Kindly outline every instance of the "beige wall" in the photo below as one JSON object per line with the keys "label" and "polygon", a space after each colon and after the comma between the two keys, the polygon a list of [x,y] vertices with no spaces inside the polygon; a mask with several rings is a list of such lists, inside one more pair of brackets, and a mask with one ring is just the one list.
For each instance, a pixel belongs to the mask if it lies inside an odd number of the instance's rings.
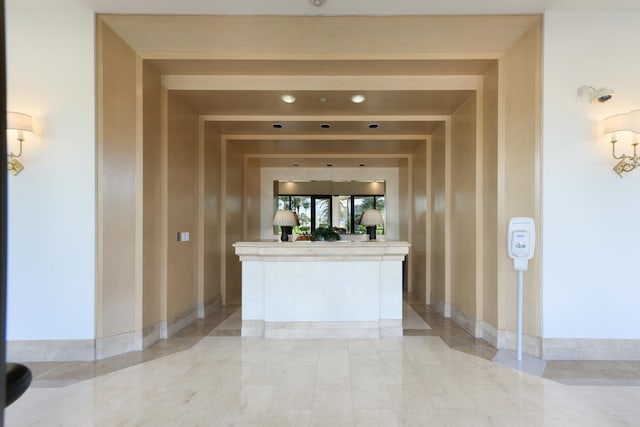
{"label": "beige wall", "polygon": [[98,104],[97,161],[98,165],[97,182],[98,189],[97,254],[98,262],[96,312],[96,337],[101,338],[125,333],[140,329],[141,325],[136,325],[141,309],[137,305],[140,300],[141,289],[137,289],[136,264],[137,260],[136,243],[137,173],[136,154],[137,122],[137,69],[138,59],[135,52],[98,19],[97,26],[97,80]]}
{"label": "beige wall", "polygon": [[[537,240],[540,244],[540,154],[541,44],[541,22],[538,22],[515,44],[506,53],[500,61],[501,109],[500,126],[504,136],[501,142],[501,165],[502,171],[499,181],[505,188],[500,193],[499,205],[501,209],[498,224],[499,230],[498,243],[506,242],[506,232],[509,219],[514,216],[531,216],[536,222]],[[507,254],[506,244],[498,244],[499,272],[500,276],[499,287],[500,307],[499,328],[514,331],[516,327],[517,287],[517,274],[513,269],[513,265]],[[525,334],[541,337],[540,298],[540,246],[537,244],[537,254],[529,264],[525,288],[523,321]]]}
{"label": "beige wall", "polygon": [[[411,222],[412,222],[411,244],[410,255],[412,263],[412,291],[420,300],[428,303],[430,291],[427,287],[428,282],[427,278],[428,270],[427,226],[429,219],[429,211],[430,207],[427,201],[428,192],[427,183],[428,164],[427,151],[428,144],[426,142],[418,147],[413,153],[412,196],[413,205]],[[402,184],[399,188],[403,188]]]}
{"label": "beige wall", "polygon": [[[198,161],[198,137],[199,121],[198,114],[169,91],[168,102],[168,132],[167,197],[167,247],[167,321],[173,321],[196,310],[197,292],[198,240],[203,237],[198,235],[199,190]],[[190,241],[178,242],[176,238],[176,232],[190,232]]]}
{"label": "beige wall", "polygon": [[476,293],[477,291],[476,280],[476,162],[476,96],[475,93],[462,103],[451,116],[451,249],[451,304],[471,319],[476,319],[477,309]]}
{"label": "beige wall", "polygon": [[446,243],[445,239],[446,233],[446,169],[445,165],[446,145],[446,126],[443,122],[433,133],[431,137],[431,154],[429,175],[430,173],[431,191],[429,201],[431,213],[430,239],[430,267],[431,297],[436,298],[443,303],[449,303],[446,286]]}
{"label": "beige wall", "polygon": [[252,160],[247,159],[245,173],[245,223],[244,227],[245,231],[243,240],[253,240],[260,239],[260,201],[261,191],[260,170]]}
{"label": "beige wall", "polygon": [[222,225],[220,220],[221,216],[220,210],[222,206],[221,193],[222,161],[222,148],[220,134],[212,127],[205,125],[204,132],[204,213],[204,227],[203,300],[205,307],[221,300],[222,295],[221,286],[221,229]]}
{"label": "beige wall", "polygon": [[482,142],[482,237],[481,248],[483,252],[482,262],[483,304],[483,313],[482,320],[496,328],[498,324],[498,261],[495,255],[498,250],[498,101],[498,65],[497,63],[485,72],[483,85],[482,114],[483,131]]}
{"label": "beige wall", "polygon": [[[398,170],[398,199],[399,211],[397,216],[398,222],[397,240],[406,241],[411,243],[413,210],[412,205],[412,194],[410,171],[411,167],[409,158],[400,159]],[[405,280],[404,287],[405,291],[409,291],[413,292],[416,286],[424,288],[424,280],[417,284],[414,281],[413,267],[414,263],[410,255],[408,256],[403,266],[404,270],[403,272]],[[387,222],[394,219],[393,215],[384,214],[388,217]],[[385,182],[385,194],[389,194]],[[389,232],[385,229],[385,234]]]}
{"label": "beige wall", "polygon": [[161,209],[161,111],[161,94],[162,90],[160,75],[155,69],[145,64],[143,70],[143,224],[143,328],[147,328],[163,320],[161,274],[162,267],[161,258],[162,251],[161,244],[162,221],[159,213]]}
{"label": "beige wall", "polygon": [[[397,215],[399,221],[397,235],[398,240],[408,241],[411,232],[410,223],[412,216],[411,206],[412,188],[412,184],[410,176],[410,157],[399,159],[398,174],[398,207],[399,211]],[[384,185],[385,194],[394,190],[387,190],[387,185],[386,181]]]}
{"label": "beige wall", "polygon": [[225,304],[233,302],[238,302],[241,295],[241,265],[232,245],[235,242],[244,240],[244,219],[243,215],[244,181],[244,157],[242,152],[232,144],[227,143],[226,148],[226,192],[224,201],[225,205],[225,231],[226,235],[225,240],[225,289],[224,300]]}

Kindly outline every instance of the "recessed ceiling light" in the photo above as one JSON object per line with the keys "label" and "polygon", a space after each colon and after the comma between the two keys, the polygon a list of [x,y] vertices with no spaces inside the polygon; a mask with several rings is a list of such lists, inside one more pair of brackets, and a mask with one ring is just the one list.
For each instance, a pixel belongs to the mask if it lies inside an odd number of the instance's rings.
{"label": "recessed ceiling light", "polygon": [[328,98],[323,96],[319,98],[319,100],[321,103],[325,103],[328,102]]}
{"label": "recessed ceiling light", "polygon": [[329,167],[333,167],[333,164],[331,163],[327,163],[326,166]]}
{"label": "recessed ceiling light", "polygon": [[320,123],[320,127],[323,129],[327,129],[331,128],[331,124],[326,123],[322,123],[321,125]]}
{"label": "recessed ceiling light", "polygon": [[351,99],[352,102],[357,104],[362,103],[366,100],[366,97],[364,95],[360,94],[356,94],[352,96]]}
{"label": "recessed ceiling light", "polygon": [[281,123],[273,123],[272,126],[275,129],[281,129],[285,126]]}
{"label": "recessed ceiling light", "polygon": [[299,164],[297,163],[293,163],[292,166],[295,167],[299,167]]}
{"label": "recessed ceiling light", "polygon": [[281,100],[286,103],[290,103],[288,104],[295,103],[296,99],[293,95],[287,94],[281,96]]}
{"label": "recessed ceiling light", "polygon": [[370,123],[369,125],[368,123],[368,128],[371,129],[375,129],[379,128],[380,125],[377,123]]}
{"label": "recessed ceiling light", "polygon": [[359,167],[364,167],[367,165],[365,163],[361,163],[360,162]]}

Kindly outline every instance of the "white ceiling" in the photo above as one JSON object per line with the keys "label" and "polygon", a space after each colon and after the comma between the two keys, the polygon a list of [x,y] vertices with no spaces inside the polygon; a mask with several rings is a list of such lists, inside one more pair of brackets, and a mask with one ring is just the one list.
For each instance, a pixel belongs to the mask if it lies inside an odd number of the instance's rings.
{"label": "white ceiling", "polygon": [[63,7],[69,4],[85,4],[98,13],[175,14],[263,15],[414,15],[499,14],[532,14],[542,13],[548,10],[615,9],[640,9],[639,0],[457,0],[327,0],[324,6],[316,7],[311,4],[311,0],[5,0],[7,7]]}
{"label": "white ceiling", "polygon": [[411,0],[326,0],[325,6],[319,7],[312,6],[311,0],[4,0],[7,8],[60,8],[72,5],[83,4],[98,13],[132,14],[255,15],[406,15],[475,15],[498,14],[539,14],[551,10],[589,10],[640,9],[640,2],[636,0]]}

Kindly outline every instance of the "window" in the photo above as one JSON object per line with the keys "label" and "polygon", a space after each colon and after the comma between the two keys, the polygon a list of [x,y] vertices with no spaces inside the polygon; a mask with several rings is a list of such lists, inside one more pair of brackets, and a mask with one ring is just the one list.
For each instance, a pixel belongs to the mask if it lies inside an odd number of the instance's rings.
{"label": "window", "polygon": [[[280,195],[278,199],[278,209],[292,210],[296,212],[300,222],[300,226],[294,228],[294,234],[310,233],[319,227],[333,227],[338,228],[341,234],[366,234],[366,228],[358,224],[364,210],[374,208],[380,210],[384,218],[385,210],[385,200],[384,195],[365,196],[353,195],[330,196],[326,195]],[[378,225],[376,234],[384,234],[384,225]]]}
{"label": "window", "polygon": [[312,197],[314,209],[312,211],[312,216],[314,225],[313,229],[319,228],[321,227],[328,228],[332,227],[332,211],[331,196],[314,196]]}

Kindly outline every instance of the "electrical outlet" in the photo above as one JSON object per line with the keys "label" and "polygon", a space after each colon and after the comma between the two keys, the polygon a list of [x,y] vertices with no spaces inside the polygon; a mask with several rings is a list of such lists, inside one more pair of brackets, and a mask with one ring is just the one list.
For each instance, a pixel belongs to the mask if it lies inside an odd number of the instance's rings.
{"label": "electrical outlet", "polygon": [[176,240],[179,242],[191,241],[190,240],[190,233],[188,232],[177,232],[176,236]]}

